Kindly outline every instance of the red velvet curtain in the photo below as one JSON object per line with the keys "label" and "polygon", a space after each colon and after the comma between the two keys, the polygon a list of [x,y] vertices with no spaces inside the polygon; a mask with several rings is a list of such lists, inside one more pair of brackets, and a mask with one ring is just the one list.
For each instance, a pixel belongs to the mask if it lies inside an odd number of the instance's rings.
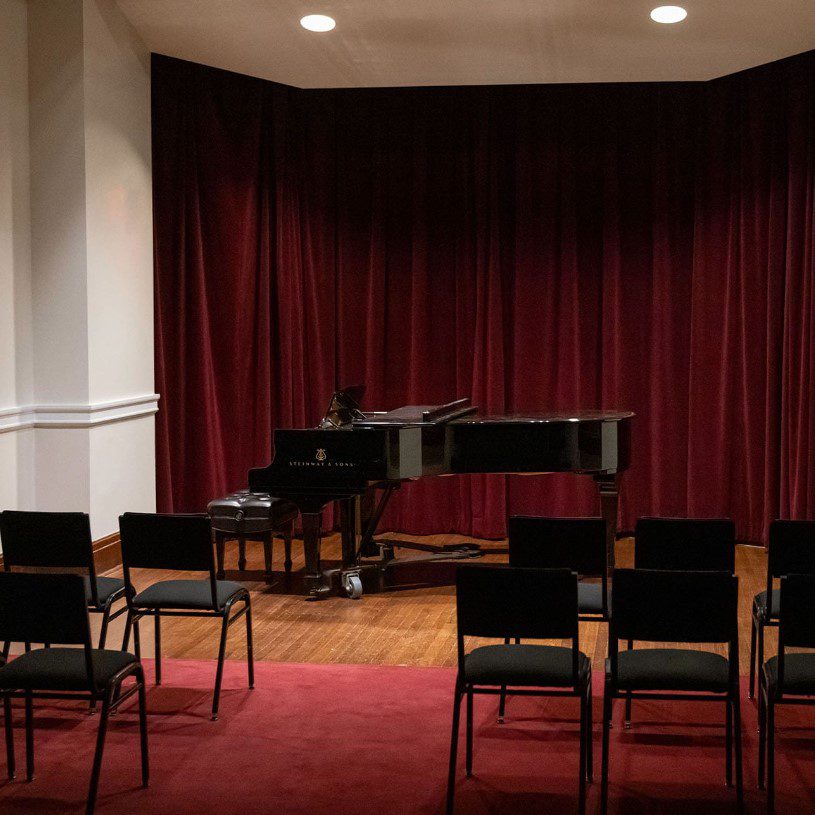
{"label": "red velvet curtain", "polygon": [[[773,517],[815,517],[815,57],[811,54],[709,83],[304,91],[158,56],[153,59],[153,100],[157,391],[161,394],[157,441],[159,507],[166,511],[200,511],[213,496],[245,485],[247,469],[271,462],[273,428],[314,425],[337,385],[365,382],[367,407],[380,409],[468,396],[489,412],[602,407],[634,409],[633,464],[623,479],[622,525],[643,514],[729,515],[736,520],[741,539],[760,540]],[[599,509],[591,481],[575,477],[471,477],[425,479],[403,489],[385,521],[392,530],[502,536],[507,512],[592,513]]]}

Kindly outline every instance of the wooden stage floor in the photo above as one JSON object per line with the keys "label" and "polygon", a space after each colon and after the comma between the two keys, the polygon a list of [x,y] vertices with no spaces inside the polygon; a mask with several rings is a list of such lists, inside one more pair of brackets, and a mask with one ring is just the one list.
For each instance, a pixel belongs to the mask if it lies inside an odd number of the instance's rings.
{"label": "wooden stage floor", "polygon": [[[294,573],[288,582],[283,571],[282,542],[275,540],[273,567],[277,578],[277,585],[267,586],[262,577],[262,545],[247,543],[248,572],[228,571],[237,564],[237,545],[228,543],[226,556],[227,578],[242,581],[252,590],[255,654],[257,660],[315,663],[350,663],[422,666],[451,666],[455,664],[455,598],[453,586],[429,586],[366,594],[358,601],[336,596],[317,602],[304,600],[297,571],[303,567],[302,544],[298,539],[293,542]],[[218,635],[217,621],[185,618],[166,619],[162,628],[162,653],[165,657],[199,659],[216,658]],[[762,548],[739,546],[737,550],[737,572],[739,577],[741,673],[748,672],[750,609],[753,596],[764,588],[767,560]],[[592,657],[595,669],[601,669],[607,648],[606,625],[595,623],[580,623],[581,649]],[[239,622],[230,631],[227,657],[239,659],[245,656],[245,629]],[[617,564],[623,566],[632,564],[633,540],[624,538],[617,543]],[[141,587],[170,575],[140,569],[133,572],[136,585]],[[153,656],[151,621],[142,621],[143,657]],[[324,559],[339,558],[339,538],[335,535],[323,540]],[[122,618],[111,624],[108,642],[114,648],[121,642]],[[419,539],[437,544],[470,540],[446,534]],[[774,652],[775,629],[767,630],[768,656]],[[484,560],[503,561],[506,556],[490,556]],[[488,548],[503,545],[495,542],[483,542]],[[98,627],[98,615],[92,615],[92,623]],[[121,569],[108,573],[120,577]]]}

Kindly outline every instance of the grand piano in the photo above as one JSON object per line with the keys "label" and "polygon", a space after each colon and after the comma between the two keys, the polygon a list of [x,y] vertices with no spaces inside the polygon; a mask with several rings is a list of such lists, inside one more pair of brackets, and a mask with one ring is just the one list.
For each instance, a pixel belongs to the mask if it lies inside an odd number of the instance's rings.
{"label": "grand piano", "polygon": [[[467,398],[436,406],[407,406],[387,412],[365,412],[360,409],[362,387],[335,392],[320,426],[306,429],[276,429],[274,436],[275,456],[271,465],[249,471],[249,490],[288,499],[300,509],[304,540],[306,593],[316,600],[339,586],[351,598],[362,596],[362,572],[374,568],[381,573],[403,561],[459,559],[481,555],[479,547],[471,545],[440,547],[412,544],[424,554],[407,558],[394,558],[393,546],[412,546],[404,541],[380,541],[373,537],[391,494],[405,482],[428,476],[471,473],[541,473],[570,472],[591,476],[598,486],[602,515],[606,521],[609,568],[613,569],[614,542],[616,533],[619,475],[629,466],[631,413],[603,411],[499,416],[481,415]],[[323,570],[321,563],[322,512],[331,501],[339,503],[343,561],[339,569]]]}

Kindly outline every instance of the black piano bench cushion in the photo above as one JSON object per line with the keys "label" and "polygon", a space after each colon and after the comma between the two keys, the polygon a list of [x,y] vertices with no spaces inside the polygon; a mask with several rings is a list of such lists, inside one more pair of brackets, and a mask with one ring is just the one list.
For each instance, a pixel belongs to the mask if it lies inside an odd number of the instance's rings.
{"label": "black piano bench cushion", "polygon": [[[581,582],[578,583],[578,609],[580,614],[597,614],[599,615],[603,613],[602,597],[602,584],[598,582]],[[611,591],[609,586],[608,593],[608,604],[610,607],[611,601]]]}
{"label": "black piano bench cushion", "polygon": [[[815,653],[810,652],[806,653],[785,653],[784,660],[784,675],[783,692],[795,695],[815,695]],[[769,687],[776,688],[778,681],[778,657],[773,657],[767,661],[765,666]]]}
{"label": "black piano bench cushion", "polygon": [[[133,604],[138,608],[199,609],[212,609],[211,583],[207,578],[203,580],[167,580],[153,584],[133,598]],[[224,580],[216,582],[218,608],[222,609],[228,600],[246,590],[242,584]]]}
{"label": "black piano bench cushion", "polygon": [[[107,577],[97,577],[96,580],[98,601],[101,606],[105,605],[109,598],[119,592],[124,592],[125,586],[124,581],[120,579]],[[90,576],[84,576],[86,598],[88,603],[92,603],[92,598],[90,580]]]}
{"label": "black piano bench cushion", "polygon": [[[0,689],[11,690],[76,691],[89,691],[88,684],[85,650],[81,648],[60,648],[38,648],[14,658],[5,666],[0,669]],[[123,651],[94,649],[92,653],[96,686],[95,690],[102,690],[115,674],[137,661],[134,655]]]}
{"label": "black piano bench cushion", "polygon": [[618,652],[617,688],[632,690],[719,692],[727,692],[729,685],[729,663],[725,657],[711,652],[686,649],[662,649],[637,648]]}
{"label": "black piano bench cushion", "polygon": [[[477,685],[497,685],[551,687],[571,687],[574,683],[572,668],[572,648],[557,646],[512,644],[508,645],[493,645],[478,647],[465,656],[464,671],[465,682]],[[581,651],[578,661],[580,680],[586,679],[590,669],[590,660]]]}
{"label": "black piano bench cushion", "polygon": [[[780,589],[773,589],[771,593],[771,608],[770,619],[778,619],[780,608]],[[767,598],[766,590],[755,595],[754,600],[754,605],[762,614],[766,614]]]}

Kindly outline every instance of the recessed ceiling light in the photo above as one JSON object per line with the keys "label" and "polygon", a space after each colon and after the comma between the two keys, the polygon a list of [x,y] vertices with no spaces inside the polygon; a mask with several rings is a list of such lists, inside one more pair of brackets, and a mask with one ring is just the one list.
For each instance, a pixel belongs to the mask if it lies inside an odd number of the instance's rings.
{"label": "recessed ceiling light", "polygon": [[325,32],[333,30],[336,24],[334,19],[330,16],[318,14],[312,14],[303,17],[300,21],[301,26],[306,29],[313,32]]}
{"label": "recessed ceiling light", "polygon": [[683,7],[670,5],[666,6],[661,6],[653,9],[650,14],[651,19],[658,23],[669,24],[677,23],[683,21],[687,16],[687,12]]}

